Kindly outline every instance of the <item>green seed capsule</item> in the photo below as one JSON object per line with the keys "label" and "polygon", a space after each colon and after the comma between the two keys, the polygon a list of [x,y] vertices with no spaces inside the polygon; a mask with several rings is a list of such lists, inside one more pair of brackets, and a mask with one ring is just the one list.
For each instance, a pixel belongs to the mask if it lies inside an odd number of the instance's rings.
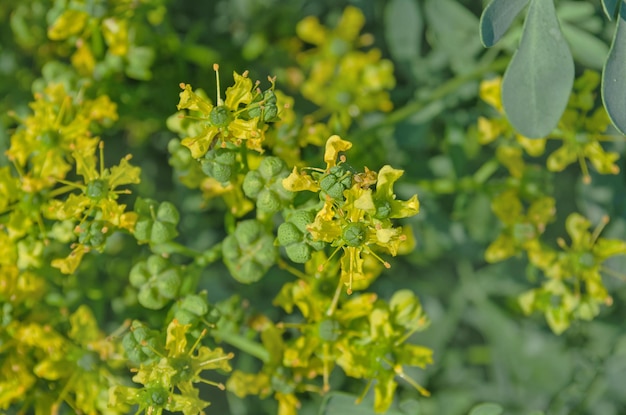
{"label": "green seed capsule", "polygon": [[392,210],[391,205],[387,200],[385,200],[375,203],[376,207],[376,212],[374,216],[375,218],[380,219],[387,219],[390,215]]}
{"label": "green seed capsule", "polygon": [[90,198],[94,200],[99,200],[103,198],[107,195],[108,191],[108,184],[106,180],[100,179],[96,179],[89,182],[86,187],[86,195]]}
{"label": "green seed capsule", "polygon": [[189,311],[197,316],[201,316],[207,313],[209,309],[209,307],[206,301],[201,295],[187,295],[182,301],[180,305],[181,309]]}
{"label": "green seed capsule", "polygon": [[339,333],[340,325],[336,320],[328,318],[321,321],[318,326],[318,334],[322,340],[331,342],[337,340],[339,337]]}
{"label": "green seed capsule", "polygon": [[306,263],[311,257],[311,252],[312,250],[310,246],[303,242],[299,242],[286,246],[285,250],[287,255],[289,259],[296,263]]}
{"label": "green seed capsule", "polygon": [[286,246],[303,240],[303,234],[294,223],[290,222],[283,222],[278,228],[277,233],[277,237],[278,243],[282,246]]}
{"label": "green seed capsule", "polygon": [[263,189],[259,192],[256,205],[258,210],[269,213],[277,212],[281,209],[282,205],[280,198],[276,194],[276,193],[269,189]]}
{"label": "green seed capsule", "polygon": [[265,182],[258,171],[253,170],[248,172],[245,177],[242,186],[245,195],[250,198],[256,198],[261,190],[264,186]]}
{"label": "green seed capsule", "polygon": [[231,115],[229,110],[225,106],[221,105],[213,108],[209,116],[210,121],[214,126],[223,128],[228,126],[231,120]]}
{"label": "green seed capsule", "polygon": [[367,234],[366,227],[364,224],[358,222],[356,223],[350,223],[343,228],[342,234],[342,238],[348,246],[355,247],[361,246],[365,242]]}
{"label": "green seed capsule", "polygon": [[267,181],[269,181],[279,175],[282,171],[286,170],[286,165],[283,160],[277,157],[265,157],[260,164],[258,170],[262,177]]}
{"label": "green seed capsule", "polygon": [[314,214],[310,211],[298,210],[291,215],[288,219],[288,221],[294,224],[302,233],[306,233],[306,226],[310,224],[314,221]]}

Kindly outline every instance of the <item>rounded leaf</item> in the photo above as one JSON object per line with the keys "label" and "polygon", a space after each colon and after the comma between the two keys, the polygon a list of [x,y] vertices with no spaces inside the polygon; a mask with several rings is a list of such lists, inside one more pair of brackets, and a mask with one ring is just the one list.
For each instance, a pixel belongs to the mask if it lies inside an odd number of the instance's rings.
{"label": "rounded leaf", "polygon": [[529,0],[492,0],[483,11],[480,21],[480,36],[483,46],[488,47],[494,46],[506,32],[520,11],[525,7]]}
{"label": "rounded leaf", "polygon": [[[624,135],[626,131],[626,76],[624,76],[626,69],[626,16],[621,12],[618,17],[617,25],[612,43],[607,60],[605,64],[602,79],[602,97],[604,105],[611,120],[617,129]],[[626,10],[623,6],[622,11]]]}
{"label": "rounded leaf", "polygon": [[520,45],[505,73],[502,86],[502,102],[509,121],[523,135],[530,138],[539,138],[547,136],[556,126],[567,104],[574,80],[574,64],[568,45],[561,32],[552,0],[531,0]]}

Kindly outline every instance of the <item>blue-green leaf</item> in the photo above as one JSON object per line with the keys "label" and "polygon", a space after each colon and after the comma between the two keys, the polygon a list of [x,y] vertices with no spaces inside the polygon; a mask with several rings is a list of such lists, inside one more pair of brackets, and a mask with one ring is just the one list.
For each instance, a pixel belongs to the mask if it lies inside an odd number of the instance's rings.
{"label": "blue-green leaf", "polygon": [[531,0],[519,48],[513,57],[505,73],[502,88],[502,102],[509,121],[523,135],[530,138],[539,138],[547,136],[557,124],[567,104],[574,80],[574,66],[572,56],[567,43],[561,33],[556,15],[553,0]]}
{"label": "blue-green leaf", "polygon": [[622,133],[626,133],[626,7],[622,7],[618,20],[613,40],[607,60],[603,71],[602,84],[602,96],[605,107],[611,120],[617,129]]}
{"label": "blue-green leaf", "polygon": [[603,41],[588,32],[570,24],[563,23],[561,26],[562,32],[570,45],[572,54],[576,61],[587,67],[598,70],[602,69],[604,62],[609,51],[608,45]]}
{"label": "blue-green leaf", "polygon": [[391,54],[399,61],[410,61],[418,57],[420,52],[421,39],[423,30],[423,18],[415,0],[391,0],[387,5],[385,9],[385,34]]}
{"label": "blue-green leaf", "polygon": [[480,21],[480,36],[482,44],[486,47],[490,47],[496,44],[505,33],[521,10],[525,7],[529,0],[492,0],[483,11]]}
{"label": "blue-green leaf", "polygon": [[620,5],[620,0],[602,0],[602,5],[605,13],[609,20],[613,20],[613,18],[617,17],[618,13],[618,9]]}
{"label": "blue-green leaf", "polygon": [[[503,413],[503,409],[500,405],[493,403],[485,403],[474,406],[470,411],[469,415],[499,415]],[[541,0],[544,1],[546,0]]]}

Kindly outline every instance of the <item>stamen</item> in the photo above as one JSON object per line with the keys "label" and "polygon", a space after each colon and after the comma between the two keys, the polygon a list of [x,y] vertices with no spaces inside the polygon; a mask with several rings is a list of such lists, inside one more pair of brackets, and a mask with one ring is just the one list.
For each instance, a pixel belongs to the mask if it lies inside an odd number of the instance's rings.
{"label": "stamen", "polygon": [[217,90],[217,105],[219,106],[224,104],[224,103],[221,98],[220,85],[219,70],[219,66],[216,62],[213,66],[213,70],[214,70],[216,74]]}

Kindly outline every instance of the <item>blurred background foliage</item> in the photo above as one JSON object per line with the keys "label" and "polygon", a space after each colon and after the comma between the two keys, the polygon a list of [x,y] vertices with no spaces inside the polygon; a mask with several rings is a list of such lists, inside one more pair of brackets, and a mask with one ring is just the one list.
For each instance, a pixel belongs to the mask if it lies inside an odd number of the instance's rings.
{"label": "blurred background foliage", "polygon": [[[376,169],[387,163],[406,171],[396,191],[402,200],[417,192],[421,205],[420,214],[404,222],[412,226],[418,247],[412,253],[393,259],[392,270],[384,273],[371,287],[384,299],[400,288],[409,288],[417,294],[432,322],[429,329],[413,336],[414,341],[434,349],[434,363],[425,370],[407,371],[433,394],[425,399],[409,386],[400,386],[391,414],[465,415],[477,404],[488,401],[500,405],[506,414],[620,414],[626,412],[623,374],[626,369],[626,290],[624,275],[603,280],[615,302],[592,321],[575,321],[560,337],[554,334],[540,315],[524,316],[516,298],[523,292],[536,286],[539,278],[521,255],[493,264],[484,260],[485,247],[499,235],[500,223],[491,211],[491,200],[509,174],[502,166],[496,167],[489,185],[475,179],[483,167],[493,165],[497,146],[479,144],[478,116],[493,115],[493,109],[478,98],[480,81],[501,75],[519,41],[523,20],[520,16],[496,47],[483,49],[478,34],[479,16],[485,5],[481,0],[289,0],[216,0],[201,2],[162,0],[105,1],[95,0],[3,0],[0,9],[0,96],[0,166],[8,163],[4,156],[15,122],[9,111],[25,115],[32,95],[47,81],[55,80],[106,93],[118,106],[119,120],[102,132],[110,162],[130,152],[142,170],[142,181],[133,192],[139,196],[175,203],[180,212],[179,242],[200,251],[224,239],[223,206],[219,200],[204,201],[197,192],[182,185],[169,165],[168,143],[176,136],[166,126],[166,120],[174,113],[181,81],[210,92],[216,90],[212,65],[218,61],[222,75],[249,69],[251,80],[276,75],[278,87],[296,98],[294,109],[301,118],[316,108],[298,93],[303,80],[296,58],[303,45],[296,35],[296,23],[309,15],[332,27],[348,4],[360,8],[365,16],[364,32],[372,35],[371,41],[394,66],[395,86],[391,91],[392,112],[372,112],[355,120],[342,136],[354,143],[349,164]],[[547,239],[565,236],[565,219],[570,212],[579,212],[596,224],[607,214],[611,219],[602,236],[623,239],[626,234],[626,181],[623,174],[604,176],[591,172],[591,184],[583,183],[580,167],[573,165],[557,173],[547,173],[545,180],[558,206],[555,221],[546,228]],[[159,313],[125,305],[123,288],[133,262],[147,251],[120,235],[112,261],[97,255],[86,257],[90,274],[81,275],[80,283],[68,283],[63,294],[69,305],[88,302],[105,332],[113,331],[127,317],[159,322]],[[576,63],[577,77],[586,69],[601,70],[613,28],[603,20],[601,6],[595,1],[556,0],[557,12]],[[271,301],[288,277],[279,270],[254,285],[241,285],[228,276],[224,265],[213,265],[205,270],[200,287],[208,290],[209,301],[220,301],[236,293],[255,311],[279,319]],[[90,45],[96,59],[92,80],[86,81],[69,67],[79,44],[50,39],[46,30],[68,4],[76,1],[91,10],[82,42]],[[371,405],[352,405],[364,385],[338,376],[331,381],[333,388],[355,394],[303,398],[300,414],[372,413]],[[276,403],[211,391],[209,413],[252,414],[276,413]],[[125,18],[132,41],[127,51],[111,51],[113,43],[102,42],[102,27],[111,15]],[[624,142],[620,139],[606,143],[606,149],[623,154]],[[610,259],[609,268],[626,270],[624,258]],[[254,367],[254,362],[244,356],[235,364],[239,368]],[[499,413],[497,408],[481,407],[476,413]],[[318,156],[314,148],[306,156]]]}

